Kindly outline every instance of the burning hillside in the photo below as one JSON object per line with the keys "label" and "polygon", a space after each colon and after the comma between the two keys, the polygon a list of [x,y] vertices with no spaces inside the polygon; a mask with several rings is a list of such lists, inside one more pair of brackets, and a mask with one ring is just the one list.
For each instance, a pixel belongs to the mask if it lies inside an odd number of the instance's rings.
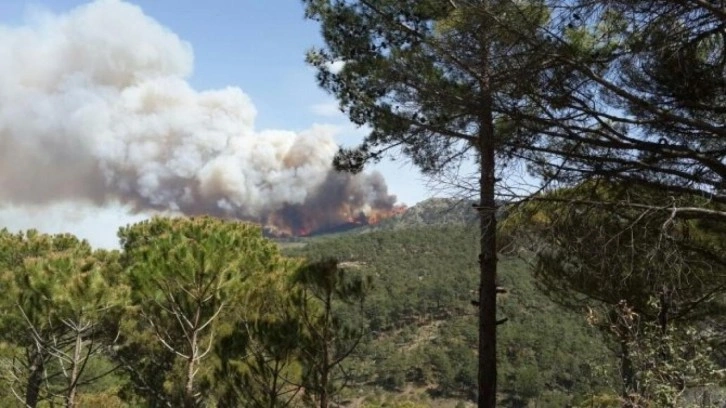
{"label": "burning hillside", "polygon": [[304,236],[329,231],[333,231],[352,228],[356,226],[374,224],[401,211],[402,207],[394,205],[396,200],[395,196],[389,195],[384,181],[381,175],[377,173],[353,176],[348,174],[331,172],[325,181],[305,202],[298,204],[289,204],[261,219],[262,223],[270,235],[279,237]]}
{"label": "burning hillside", "polygon": [[[335,216],[326,215],[322,218],[317,218],[312,214],[305,214],[298,206],[289,206],[274,214],[267,220],[262,220],[265,233],[270,236],[278,238],[301,237],[330,233],[342,232],[364,226],[375,225],[383,220],[405,212],[407,207],[403,205],[397,205],[384,209],[378,209],[360,210],[356,213],[344,207],[342,211],[331,213]],[[300,222],[289,224],[284,222],[284,215],[291,216],[291,218]]]}

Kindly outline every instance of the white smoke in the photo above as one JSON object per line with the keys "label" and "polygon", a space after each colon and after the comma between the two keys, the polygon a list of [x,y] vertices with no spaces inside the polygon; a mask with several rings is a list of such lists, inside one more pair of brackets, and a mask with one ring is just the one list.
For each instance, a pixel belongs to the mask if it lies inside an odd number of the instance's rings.
{"label": "white smoke", "polygon": [[[256,112],[249,98],[238,87],[197,92],[186,81],[194,66],[191,46],[142,12],[139,7],[117,0],[99,0],[61,15],[46,14],[21,27],[0,27],[0,202],[14,206],[51,204],[66,201],[89,201],[97,205],[118,201],[137,210],[165,210],[232,215],[242,217],[260,217],[290,205],[303,205],[330,183],[331,159],[337,149],[332,126],[315,126],[301,133],[275,130],[255,131],[254,123]],[[388,198],[384,183],[370,194]],[[336,177],[346,183],[352,179]]]}

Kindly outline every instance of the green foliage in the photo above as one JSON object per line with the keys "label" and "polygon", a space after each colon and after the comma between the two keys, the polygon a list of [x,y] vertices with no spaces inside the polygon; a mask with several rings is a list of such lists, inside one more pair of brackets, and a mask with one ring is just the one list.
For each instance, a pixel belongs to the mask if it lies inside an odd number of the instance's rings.
{"label": "green foliage", "polygon": [[476,286],[476,274],[472,269],[477,250],[475,246],[462,243],[475,236],[475,232],[457,227],[444,227],[438,229],[424,228],[408,229],[404,231],[384,231],[358,236],[343,236],[336,239],[313,242],[304,248],[290,250],[290,254],[309,257],[315,259],[321,257],[337,257],[346,262],[357,264],[364,270],[369,270],[375,275],[375,288],[368,296],[362,311],[374,331],[394,329],[433,316],[442,316],[470,309],[471,292]]}
{"label": "green foliage", "polygon": [[[645,208],[628,203],[646,201],[657,207],[668,205],[673,199],[665,193],[643,188],[637,190],[628,185],[609,184],[602,182],[595,188],[585,185],[577,189],[560,191],[543,197],[543,201],[524,210],[528,217],[528,229],[538,236],[537,272],[544,287],[566,297],[568,293],[581,293],[596,301],[612,304],[625,300],[640,312],[648,311],[649,298],[668,290],[670,301],[687,309],[690,302],[698,301],[701,307],[713,306],[714,296],[701,303],[700,298],[722,284],[721,272],[726,266],[723,243],[716,244],[717,237],[702,229],[690,219],[675,218],[670,211]],[[680,196],[678,205],[687,205],[698,199]],[[585,199],[590,203],[620,203],[619,205],[605,204],[578,204],[577,200]],[[708,228],[718,228],[723,222],[711,221]],[[668,273],[653,274],[654,269]],[[679,284],[685,280],[693,283],[686,285]],[[575,203],[563,206],[568,200]]]}
{"label": "green foliage", "polygon": [[160,400],[186,406],[194,406],[209,397],[213,369],[206,362],[215,343],[214,334],[222,321],[235,319],[234,306],[244,302],[245,292],[250,278],[275,270],[279,256],[275,245],[262,237],[260,228],[249,224],[219,220],[209,217],[193,218],[157,218],[120,229],[119,234],[124,251],[122,261],[127,272],[133,295],[133,303],[123,327],[125,347],[117,356],[129,367],[137,388],[151,400]]}
{"label": "green foliage", "polygon": [[366,325],[353,319],[351,313],[345,313],[344,305],[354,305],[362,303],[370,287],[370,279],[351,273],[341,266],[337,260],[331,258],[310,263],[297,270],[291,279],[294,301],[298,311],[304,332],[301,338],[301,361],[304,369],[302,379],[306,391],[304,399],[323,408],[327,408],[332,398],[341,388],[341,383],[348,382],[348,376],[342,364],[356,348],[366,332]]}
{"label": "green foliage", "polygon": [[[542,27],[548,31],[548,41],[539,44],[553,58],[537,96],[540,104],[548,106],[550,115],[546,130],[520,157],[527,161],[530,172],[545,178],[556,178],[562,185],[575,186],[596,178],[626,181],[634,185],[653,187],[676,198],[683,194],[708,198],[709,202],[723,205],[726,201],[723,188],[725,134],[723,130],[726,121],[724,91],[726,85],[723,29],[724,13],[707,2],[688,3],[661,1],[614,1],[607,4],[578,0],[551,3],[554,19]],[[704,212],[690,217],[711,219],[713,215]],[[725,212],[719,209],[719,218],[723,219]],[[656,204],[641,200],[642,205]],[[704,201],[697,205],[707,207]]]}
{"label": "green foliage", "polygon": [[[306,60],[317,69],[318,83],[338,99],[341,108],[355,124],[368,124],[372,130],[360,147],[350,150],[342,149],[334,162],[338,168],[359,171],[367,161],[374,161],[394,147],[426,173],[435,173],[473,157],[486,138],[477,134],[490,126],[483,112],[492,110],[497,117],[510,118],[512,105],[537,86],[536,66],[547,59],[534,43],[540,40],[537,25],[549,20],[549,12],[541,1],[513,2],[503,1],[479,2],[449,2],[433,0],[399,1],[382,0],[341,2],[328,0],[304,0],[307,17],[320,23],[325,46],[311,51]],[[514,146],[513,140],[527,137],[520,127],[516,132],[501,132],[496,139],[497,147]],[[340,72],[331,70],[331,63],[346,62]],[[520,41],[520,36],[527,36],[532,42]]]}
{"label": "green foliage", "polygon": [[[698,330],[696,325],[685,323],[663,327],[657,323],[644,318],[622,301],[617,308],[617,320],[612,324],[611,329],[622,343],[624,352],[620,359],[626,359],[632,373],[632,386],[626,388],[623,400],[632,405],[640,407],[685,407],[683,395],[685,390],[696,389],[711,385],[723,386],[726,382],[726,373],[714,362],[708,336]],[[652,298],[651,307],[655,309],[659,307],[658,302]]]}
{"label": "green foliage", "polygon": [[[508,228],[519,229],[529,246],[535,250],[534,264],[539,283],[553,299],[573,310],[589,312],[589,323],[606,333],[617,345],[621,365],[620,378],[623,400],[634,406],[676,406],[676,399],[685,390],[713,382],[714,356],[705,342],[718,340],[719,334],[695,337],[690,333],[694,328],[707,326],[726,309],[723,240],[718,237],[723,223],[717,219],[706,223],[683,217],[666,207],[719,208],[719,204],[705,203],[701,198],[682,195],[676,198],[660,190],[598,180],[572,189],[564,189],[547,194],[519,209]],[[641,202],[652,203],[644,207]]]}
{"label": "green foliage", "polygon": [[[474,399],[476,368],[477,323],[470,302],[475,296],[477,265],[472,261],[477,251],[477,229],[464,225],[455,225],[373,232],[360,235],[348,235],[312,240],[306,246],[288,249],[287,253],[314,258],[337,256],[347,263],[374,274],[375,284],[366,298],[362,313],[370,323],[374,336],[360,345],[359,357],[347,363],[359,373],[358,383],[373,383],[394,392],[410,386],[429,387],[435,396]],[[504,258],[501,263],[500,284],[510,290],[501,300],[499,306],[501,316],[510,320],[499,328],[500,384],[502,395],[508,398],[522,400],[519,391],[528,380],[541,390],[530,398],[537,402],[554,401],[549,406],[558,408],[557,401],[573,401],[595,390],[608,389],[614,380],[614,362],[598,332],[587,326],[583,315],[567,311],[539,292],[527,263],[515,258]]]}
{"label": "green foliage", "polygon": [[[57,340],[81,338],[84,353],[92,350],[79,377],[76,402],[81,405],[144,406],[292,407],[326,398],[332,404],[364,398],[369,406],[452,406],[476,400],[477,310],[471,305],[477,286],[477,230],[469,224],[441,225],[436,220],[435,211],[417,210],[433,226],[416,228],[399,227],[304,241],[286,251],[288,259],[253,226],[208,218],[156,219],[122,229],[123,251],[95,251],[72,236],[0,233],[0,283],[8,295],[0,299],[2,377],[22,393],[31,375],[7,363],[35,354],[47,373],[62,373],[60,352],[70,356],[74,344],[37,347],[36,337],[28,337],[27,322],[35,322],[43,337]],[[627,210],[619,213],[596,209],[574,222],[579,213],[557,206],[534,204],[509,214],[503,231],[515,244],[536,243],[555,249],[555,234],[573,233],[570,245],[582,245],[583,252],[569,251],[583,269],[564,282],[581,288],[596,287],[585,278],[603,275],[600,284],[611,291],[623,286],[637,294],[656,294],[630,308],[633,314],[614,314],[623,303],[609,304],[589,300],[590,315],[566,300],[565,292],[553,302],[540,288],[527,259],[501,255],[499,285],[507,290],[498,300],[499,317],[508,319],[498,330],[500,402],[506,406],[573,407],[609,407],[636,401],[644,406],[678,406],[718,398],[721,368],[713,342],[720,335],[714,322],[721,316],[718,297],[706,298],[691,308],[670,309],[675,313],[694,313],[689,321],[672,314],[664,332],[658,317],[662,308],[657,285],[634,275],[647,272],[647,263],[629,262],[603,237],[626,224],[638,228],[640,240],[656,240],[664,221],[660,213],[635,214],[635,220],[647,223],[641,229]],[[676,219],[668,230],[673,250],[685,248],[687,256],[667,258],[688,266],[678,272],[703,279],[718,269],[704,268],[693,248],[718,254],[722,225]],[[622,397],[616,357],[610,348],[624,345],[637,387]],[[38,406],[51,403],[50,392],[68,396],[68,378],[61,375],[47,380],[42,374]],[[672,299],[681,302],[704,288],[697,280]],[[18,399],[0,389],[0,404],[15,406]],[[606,267],[629,266],[632,282]],[[76,323],[90,323],[93,330],[81,332],[68,329]],[[669,283],[676,282],[663,272],[650,278]],[[591,235],[583,243],[573,240],[581,230]],[[642,242],[627,247],[632,249],[653,247]],[[527,224],[527,237],[514,224]],[[188,399],[187,388],[191,380],[193,401]],[[630,325],[617,317],[632,316]],[[595,261],[607,255],[605,267]],[[606,188],[600,194],[616,194]]]}
{"label": "green foliage", "polygon": [[399,402],[385,403],[381,404],[373,403],[367,403],[363,405],[363,408],[425,408],[427,405],[417,403],[412,401],[401,401]]}
{"label": "green foliage", "polygon": [[295,306],[293,297],[289,296],[289,279],[301,263],[297,261],[284,262],[280,270],[256,277],[256,288],[246,297],[247,302],[244,306],[240,305],[238,313],[243,317],[227,325],[219,332],[219,340],[215,346],[217,361],[213,377],[217,383],[218,404],[222,407],[275,407],[296,406],[302,383],[302,367],[300,361],[300,350],[303,326]]}
{"label": "green foliage", "polygon": [[11,234],[3,230],[0,234],[0,284],[4,288],[2,330],[5,347],[4,359],[7,369],[3,374],[9,388],[30,407],[42,400],[60,400],[73,406],[76,395],[112,371],[114,367],[94,369],[105,340],[109,340],[107,329],[108,317],[118,312],[128,297],[128,289],[122,285],[112,285],[107,278],[112,262],[108,253],[94,253],[87,243],[67,234],[45,235],[32,230],[25,233]]}

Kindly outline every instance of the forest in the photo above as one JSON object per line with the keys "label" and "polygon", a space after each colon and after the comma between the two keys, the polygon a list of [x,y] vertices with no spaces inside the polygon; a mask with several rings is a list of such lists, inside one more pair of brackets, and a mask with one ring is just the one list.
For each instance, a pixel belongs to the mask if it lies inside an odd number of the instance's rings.
{"label": "forest", "polygon": [[[205,217],[152,219],[120,229],[121,250],[96,250],[71,235],[2,232],[0,243],[2,278],[1,406],[40,407],[288,407],[311,406],[391,407],[465,407],[476,403],[476,344],[477,233],[470,202],[432,198],[380,224],[340,234],[276,242],[263,236],[260,226]],[[703,260],[693,259],[687,282],[672,295],[668,324],[663,322],[661,287],[677,287],[668,274],[650,276],[652,263],[643,252],[643,265],[630,267],[626,277],[597,269],[603,256],[615,263],[619,245],[604,242],[613,238],[584,224],[574,229],[559,207],[537,206],[502,215],[499,285],[507,290],[499,299],[499,317],[506,320],[499,330],[499,403],[510,407],[618,407],[628,380],[638,384],[639,397],[653,406],[721,407],[726,400],[723,377],[726,364],[721,326],[726,297],[709,294],[719,272],[701,267]],[[557,246],[546,244],[559,227],[574,234],[585,229],[589,235],[577,259],[581,264],[558,269]],[[588,217],[600,226],[631,222],[607,211]],[[709,241],[710,229],[693,226],[690,234]],[[545,244],[550,250],[534,252]]]}
{"label": "forest", "polygon": [[423,407],[721,408],[726,406],[726,6],[719,0],[302,0],[306,18],[319,25],[323,42],[306,54],[320,87],[334,97],[341,112],[367,133],[358,146],[342,146],[330,163],[336,170],[355,174],[385,157],[402,159],[416,167],[452,199],[430,199],[378,224],[326,236],[271,240],[257,224],[202,215],[154,218],[119,229],[119,250],[100,250],[69,234],[0,230],[0,405],[11,407]]}
{"label": "forest", "polygon": [[386,157],[403,158],[420,168],[434,188],[472,199],[478,218],[477,284],[471,304],[476,307],[477,408],[506,407],[502,338],[512,320],[503,314],[505,298],[517,292],[518,281],[507,287],[501,284],[507,272],[504,254],[515,253],[529,264],[537,285],[547,297],[568,310],[585,313],[587,324],[606,334],[615,353],[619,392],[611,403],[594,396],[584,406],[612,403],[623,407],[723,406],[723,402],[713,402],[709,389],[723,383],[724,317],[724,242],[726,159],[726,9],[721,1],[679,0],[608,1],[506,0],[390,1],[303,0],[307,17],[320,25],[324,44],[310,50],[306,60],[316,68],[318,85],[335,97],[348,119],[371,130],[359,145],[341,147],[333,162],[337,169],[355,173]]}

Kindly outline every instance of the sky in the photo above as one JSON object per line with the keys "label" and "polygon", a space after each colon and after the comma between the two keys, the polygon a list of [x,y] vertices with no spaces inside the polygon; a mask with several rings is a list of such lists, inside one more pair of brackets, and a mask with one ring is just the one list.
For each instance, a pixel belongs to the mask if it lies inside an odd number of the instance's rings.
{"label": "sky", "polygon": [[[304,20],[302,2],[297,0],[138,0],[129,2],[140,7],[144,14],[169,30],[190,46],[193,51],[193,70],[186,80],[195,91],[216,90],[232,87],[240,88],[250,99],[256,113],[254,128],[258,130],[275,129],[298,132],[320,125],[334,125],[335,140],[340,144],[353,145],[360,141],[365,130],[355,128],[338,110],[336,101],[317,86],[313,69],[304,63],[305,51],[321,43],[317,23]],[[0,226],[13,230],[35,228],[45,232],[70,232],[88,240],[96,247],[115,247],[117,227],[149,217],[148,213],[132,214],[124,205],[94,205],[58,200],[51,205],[8,205],[0,195]],[[21,30],[42,16],[61,16],[88,2],[73,0],[40,1],[0,0],[0,37],[4,30]],[[371,168],[383,173],[391,194],[396,194],[399,203],[414,204],[433,194],[425,188],[425,181],[415,168],[401,160],[383,162]],[[114,29],[123,30],[127,28],[116,25]]]}

